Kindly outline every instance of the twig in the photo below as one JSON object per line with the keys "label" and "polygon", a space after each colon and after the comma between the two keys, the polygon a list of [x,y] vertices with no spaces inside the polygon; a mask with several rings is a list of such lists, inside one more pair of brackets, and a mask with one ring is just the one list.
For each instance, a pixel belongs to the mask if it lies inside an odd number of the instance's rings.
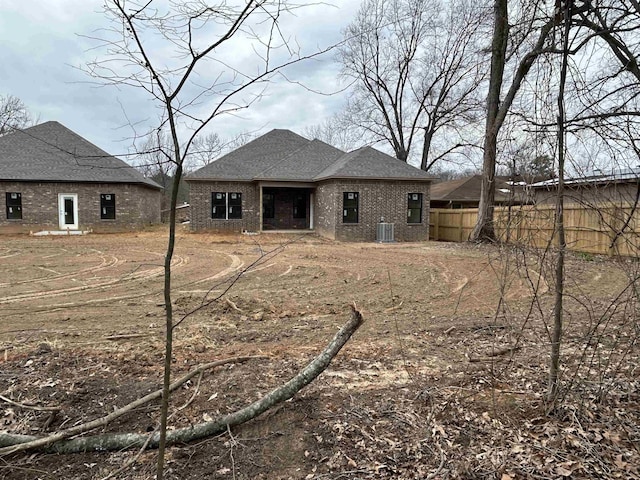
{"label": "twig", "polygon": [[[149,433],[147,439],[136,455],[122,466],[109,474],[100,480],[108,480],[123,472],[136,463],[147,448],[153,437],[159,430],[159,424],[153,431]],[[191,404],[199,392],[200,385],[204,372],[201,371],[195,388],[193,393],[186,403],[181,406],[174,412],[170,415],[169,420],[179,411],[183,410]]]}
{"label": "twig", "polygon": [[47,411],[56,412],[61,410],[61,407],[45,407],[47,406],[42,407],[31,404],[20,403],[12,400],[0,394],[0,400],[15,406],[25,409],[39,411]]}
{"label": "twig", "polygon": [[400,301],[397,305],[393,305],[393,306],[386,309],[385,308],[385,313],[389,313],[401,307],[403,303],[403,301]]}
{"label": "twig", "polygon": [[235,459],[234,461],[233,449],[237,443],[231,431],[231,429],[229,425],[227,425],[227,431],[230,438],[230,456],[232,471],[233,480],[236,480]]}
{"label": "twig", "polygon": [[233,301],[228,298],[225,298],[225,303],[233,310],[237,312],[242,313],[242,310],[239,308],[237,306]]}
{"label": "twig", "polygon": [[135,334],[124,334],[105,336],[104,339],[113,341],[115,340],[126,339],[130,339],[144,337],[151,335],[147,333],[137,333]]}
{"label": "twig", "polygon": [[141,456],[147,448],[152,439],[154,435],[159,430],[159,424],[154,430],[154,431],[149,433],[146,441],[139,450],[135,456],[119,468],[116,470],[110,473],[105,477],[100,480],[109,480],[119,474],[123,472],[129,468],[138,461]]}
{"label": "twig", "polygon": [[433,472],[432,472],[428,475],[427,476],[425,480],[431,480],[435,478],[440,472],[443,469],[445,462],[446,457],[444,451],[440,445],[438,445],[440,452],[441,459],[438,468]]}

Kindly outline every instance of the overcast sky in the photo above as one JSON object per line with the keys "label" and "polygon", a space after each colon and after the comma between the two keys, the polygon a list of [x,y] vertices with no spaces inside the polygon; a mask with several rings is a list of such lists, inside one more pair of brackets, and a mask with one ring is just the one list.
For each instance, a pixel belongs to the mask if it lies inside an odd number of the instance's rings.
{"label": "overcast sky", "polygon": [[[35,2],[22,0],[0,0],[0,64],[2,68],[0,79],[0,94],[19,97],[40,122],[56,120],[115,156],[122,155],[131,147],[129,122],[152,123],[157,116],[147,93],[140,90],[97,85],[79,68],[102,55],[90,37],[99,36],[108,23],[101,9],[102,1],[78,0],[51,0]],[[263,99],[237,116],[226,117],[215,123],[215,131],[225,138],[257,129],[263,134],[273,128],[288,128],[301,134],[304,127],[319,123],[342,106],[345,94],[321,95],[295,84],[281,81],[269,86]],[[334,44],[341,38],[341,31],[354,17],[361,0],[333,0],[334,6],[320,4],[298,11],[295,17],[287,18],[287,35],[293,35],[305,53]],[[329,93],[339,90],[338,69],[331,53],[320,58],[304,62],[287,71],[287,76],[313,90]],[[237,44],[237,58],[247,55],[247,45]],[[236,51],[227,51],[225,55],[235,56]]]}

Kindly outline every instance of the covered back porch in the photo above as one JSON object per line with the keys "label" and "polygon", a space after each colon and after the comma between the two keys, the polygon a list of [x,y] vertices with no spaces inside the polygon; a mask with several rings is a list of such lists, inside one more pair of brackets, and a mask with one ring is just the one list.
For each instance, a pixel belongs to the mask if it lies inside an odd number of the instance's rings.
{"label": "covered back porch", "polygon": [[306,230],[311,231],[314,227],[314,211],[313,204],[314,190],[313,186],[304,184],[293,186],[289,184],[285,186],[274,184],[265,184],[260,186],[261,212],[261,230],[266,231]]}

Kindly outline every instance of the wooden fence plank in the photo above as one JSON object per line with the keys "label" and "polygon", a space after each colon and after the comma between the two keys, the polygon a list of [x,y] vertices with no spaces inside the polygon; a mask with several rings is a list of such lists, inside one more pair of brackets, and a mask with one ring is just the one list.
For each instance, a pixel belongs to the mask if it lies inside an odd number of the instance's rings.
{"label": "wooden fence plank", "polygon": [[[608,255],[637,256],[640,251],[640,211],[629,204],[604,203],[593,207],[575,204],[565,205],[565,227],[568,249],[575,251]],[[528,205],[527,206],[495,207],[494,218],[496,234],[501,241],[526,245],[539,248],[545,248],[550,244],[557,247],[557,241],[554,231],[555,205]],[[468,240],[477,220],[478,209],[430,209],[430,239],[436,240],[462,242]]]}

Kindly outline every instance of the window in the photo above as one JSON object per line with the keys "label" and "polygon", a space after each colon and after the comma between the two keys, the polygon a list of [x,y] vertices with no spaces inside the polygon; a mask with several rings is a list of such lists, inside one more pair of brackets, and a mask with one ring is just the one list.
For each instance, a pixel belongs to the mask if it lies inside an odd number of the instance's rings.
{"label": "window", "polygon": [[359,198],[358,192],[343,192],[343,223],[358,223]]}
{"label": "window", "polygon": [[212,192],[212,219],[226,219],[226,193],[222,192]]}
{"label": "window", "polygon": [[307,207],[306,196],[302,194],[297,194],[294,196],[293,207],[293,218],[298,219],[304,219],[308,216],[306,214],[307,212]]}
{"label": "window", "polygon": [[100,194],[100,218],[104,220],[110,219],[112,220],[116,218],[116,213],[115,194]]}
{"label": "window", "polygon": [[263,193],[263,218],[268,219],[273,219],[275,215],[275,195],[271,193]]}
{"label": "window", "polygon": [[228,219],[242,219],[242,206],[241,193],[235,193],[229,193],[228,198]]}
{"label": "window", "polygon": [[238,192],[226,193],[228,192],[212,192],[212,219],[242,219],[242,194]]}
{"label": "window", "polygon": [[408,196],[407,223],[412,224],[417,224],[422,223],[422,193],[409,193]]}
{"label": "window", "polygon": [[22,210],[21,193],[15,192],[6,192],[6,213],[7,219],[22,219]]}

